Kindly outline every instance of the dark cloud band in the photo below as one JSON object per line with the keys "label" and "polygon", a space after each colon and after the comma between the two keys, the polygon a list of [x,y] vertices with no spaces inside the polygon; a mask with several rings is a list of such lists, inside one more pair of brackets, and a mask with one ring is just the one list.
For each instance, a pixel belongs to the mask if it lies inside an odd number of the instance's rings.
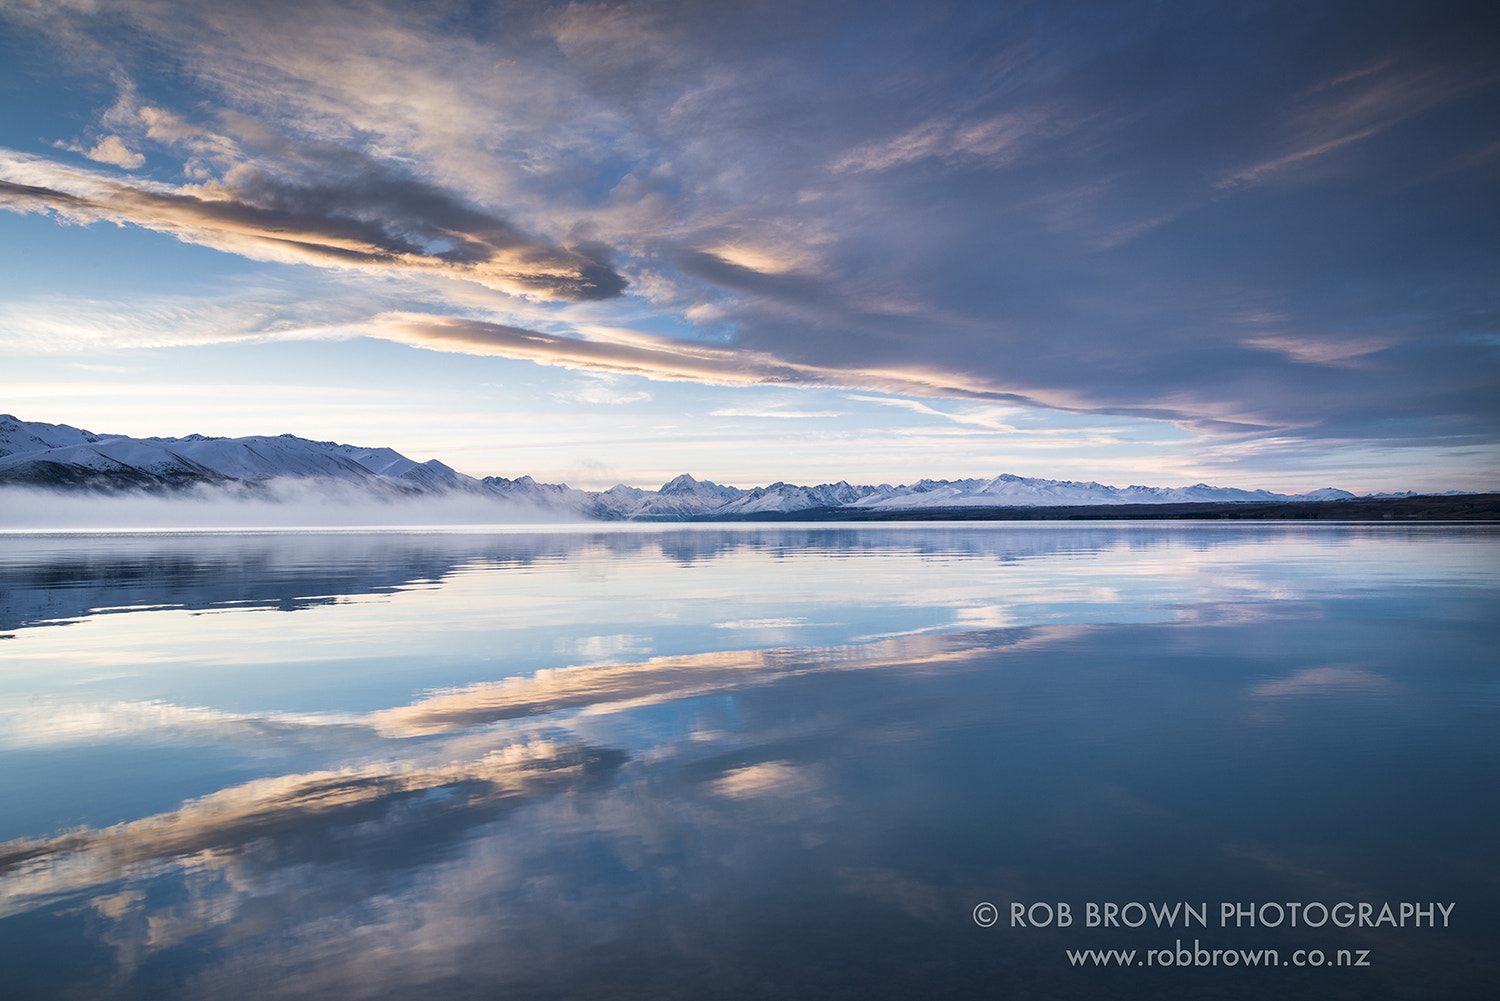
{"label": "dark cloud band", "polygon": [[[232,183],[217,183],[204,192],[162,189],[55,168],[57,187],[0,180],[0,205],[13,211],[48,211],[82,222],[103,221],[132,224],[253,258],[287,260],[319,265],[433,272],[470,280],[506,292],[556,300],[581,301],[619,296],[626,284],[594,248],[593,255],[555,247],[525,236],[504,221],[468,207],[430,186],[384,174],[377,184],[351,177],[348,187],[290,185],[254,172],[244,172]],[[82,191],[64,190],[70,180]]]}

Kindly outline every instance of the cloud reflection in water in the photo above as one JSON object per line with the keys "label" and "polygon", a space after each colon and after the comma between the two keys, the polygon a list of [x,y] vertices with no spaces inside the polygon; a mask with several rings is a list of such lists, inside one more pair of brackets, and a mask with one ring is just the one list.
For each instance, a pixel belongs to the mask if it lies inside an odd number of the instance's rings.
{"label": "cloud reflection in water", "polygon": [[[295,612],[213,616],[218,635],[252,638],[272,614],[305,632],[328,615],[335,647],[368,641],[409,643],[403,695],[359,712],[331,704],[291,712],[150,692],[151,678],[30,688],[29,662],[66,674],[71,630],[21,628],[18,667],[0,679],[6,761],[31,762],[66,751],[103,758],[145,745],[236,755],[256,772],[171,801],[181,806],[69,830],[39,829],[0,845],[0,956],[30,994],[208,998],[393,997],[743,997],[856,990],[864,997],[910,997],[938,981],[961,996],[1055,981],[1058,937],[972,939],[974,901],[1254,893],[1292,898],[1338,886],[1391,894],[1420,883],[1478,916],[1495,901],[1485,877],[1500,756],[1482,728],[1487,710],[1461,693],[1493,666],[1492,543],[1470,534],[1339,529],[1006,531],[767,531],[394,540],[371,556],[347,539],[291,571],[209,583],[237,600],[381,588],[388,604],[289,605]],[[1377,936],[1355,944],[1404,958],[1373,975],[1393,990],[1420,972],[1459,998],[1483,975],[1489,928],[1480,917],[1439,943]],[[530,615],[570,620],[581,637],[628,636],[651,654],[621,664],[627,645],[517,641]],[[258,677],[263,705],[290,702],[300,679],[247,664],[208,661],[228,678]],[[445,599],[470,617],[524,596],[525,613],[499,606],[485,633],[431,627]],[[216,566],[226,547],[273,553],[240,566],[283,565],[294,544],[250,538],[204,544]],[[671,635],[641,610],[669,605],[699,650],[657,653]],[[462,684],[432,683],[433,663],[479,636]],[[176,588],[172,601],[203,604],[188,577],[149,579],[130,570],[121,586]],[[89,628],[120,638],[159,611],[88,617]],[[1447,852],[1424,852],[1415,817],[1442,826]],[[60,816],[79,773],[59,773]],[[111,684],[122,697],[89,702],[86,691]],[[73,607],[120,607],[98,591]],[[1227,997],[1265,985],[1222,980]],[[191,569],[191,544],[164,542]],[[1293,979],[1287,997],[1320,996]],[[185,640],[159,632],[162,653]]]}

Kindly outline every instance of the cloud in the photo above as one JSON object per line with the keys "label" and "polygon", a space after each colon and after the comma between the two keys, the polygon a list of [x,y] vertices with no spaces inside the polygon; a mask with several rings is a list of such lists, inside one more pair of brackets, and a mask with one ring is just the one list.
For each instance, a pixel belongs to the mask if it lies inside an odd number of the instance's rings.
{"label": "cloud", "polygon": [[766,274],[781,274],[808,269],[816,257],[805,247],[781,246],[774,247],[730,242],[708,248],[708,252],[734,266]]}
{"label": "cloud", "polygon": [[130,150],[119,136],[111,135],[105,137],[83,155],[92,160],[121,167],[128,170],[141,167],[145,162],[145,157],[141,154]]}
{"label": "cloud", "polygon": [[[5,16],[110,81],[118,98],[85,132],[114,166],[155,167],[151,177],[123,179],[11,154],[0,171],[10,209],[138,225],[251,258],[317,265],[328,273],[453,278],[454,291],[396,308],[458,319],[377,323],[377,334],[425,346],[712,384],[800,383],[1174,421],[1220,441],[1320,439],[1328,450],[1397,436],[1484,444],[1500,425],[1492,393],[1496,356],[1475,339],[1493,328],[1493,221],[1472,209],[1489,196],[1483,171],[1454,169],[1487,149],[1485,110],[1495,91],[1493,16],[1463,6],[1381,3],[1190,10],[1126,4],[1108,17],[1039,16],[1029,3],[881,8],[842,2],[725,8],[723,4],[436,6],[398,2],[202,4],[128,0],[113,4],[8,4]],[[589,325],[635,323],[643,309],[689,332],[679,342],[606,343]],[[459,303],[458,284],[533,299],[524,317]],[[1273,327],[1243,322],[1247,302],[1285,318]],[[176,106],[153,102],[166,67]]]}
{"label": "cloud", "polygon": [[1360,339],[1341,342],[1308,338],[1269,335],[1260,337],[1247,338],[1244,343],[1251,347],[1283,354],[1295,361],[1306,364],[1331,365],[1355,365],[1360,358],[1392,346],[1394,342],[1389,339]]}
{"label": "cloud", "polygon": [[340,293],[304,286],[297,288],[270,284],[232,289],[218,297],[166,296],[105,300],[83,300],[76,297],[48,296],[0,302],[0,344],[24,351],[44,353],[105,351],[122,348],[144,348],[261,340],[312,340],[355,337],[373,305],[396,299],[391,290],[370,287],[342,289]]}
{"label": "cloud", "polygon": [[627,390],[619,387],[620,377],[605,372],[587,372],[588,380],[566,392],[554,394],[555,398],[564,401],[616,406],[621,406],[652,399],[652,394],[644,390]]}
{"label": "cloud", "polygon": [[378,317],[371,335],[434,350],[522,359],[558,366],[641,376],[662,380],[692,381],[721,385],[742,385],[804,381],[804,373],[768,355],[643,336],[630,343],[591,340],[541,332],[484,321],[428,314],[388,313]]}
{"label": "cloud", "polygon": [[1062,135],[1074,126],[1054,108],[1030,107],[1022,110],[1006,112],[979,120],[945,117],[924,122],[891,139],[863,144],[840,155],[829,166],[835,172],[882,171],[928,159],[936,159],[951,163],[971,160],[992,168],[1006,166],[1023,155],[1029,145],[1039,137]]}
{"label": "cloud", "polygon": [[977,384],[963,373],[925,372],[919,369],[899,370],[842,369],[786,363],[769,353],[694,343],[619,330],[594,329],[596,339],[583,339],[459,317],[393,312],[376,317],[369,335],[434,350],[529,360],[543,364],[639,376],[662,381],[688,381],[716,385],[759,385],[763,384],[873,387],[924,395],[1011,399],[1011,395]]}
{"label": "cloud", "polygon": [[989,406],[980,411],[953,413],[936,409],[919,401],[848,394],[848,399],[906,409],[918,414],[940,417],[958,424],[972,425],[995,431],[1016,432],[1016,427],[1000,419],[1015,413],[1014,409]]}
{"label": "cloud", "polygon": [[605,261],[603,249],[570,250],[549,245],[524,234],[500,218],[466,205],[447,193],[344,149],[304,149],[317,171],[292,182],[256,165],[240,164],[220,179],[179,187],[149,182],[125,182],[0,150],[0,170],[24,181],[0,179],[0,206],[16,212],[48,212],[78,224],[102,221],[131,224],[254,259],[379,271],[389,269],[462,278],[516,295],[575,301],[617,296],[626,284]]}
{"label": "cloud", "polygon": [[1500,80],[1500,72],[1480,70],[1464,59],[1449,61],[1424,53],[1398,50],[1395,54],[1316,83],[1297,96],[1284,128],[1289,134],[1290,149],[1261,162],[1240,169],[1216,183],[1219,188],[1262,184],[1285,175],[1291,169],[1385,132],[1430,109]]}
{"label": "cloud", "polygon": [[807,411],[789,410],[766,407],[752,408],[722,408],[711,411],[710,416],[771,418],[780,419],[803,419],[826,418],[845,416],[844,411]]}

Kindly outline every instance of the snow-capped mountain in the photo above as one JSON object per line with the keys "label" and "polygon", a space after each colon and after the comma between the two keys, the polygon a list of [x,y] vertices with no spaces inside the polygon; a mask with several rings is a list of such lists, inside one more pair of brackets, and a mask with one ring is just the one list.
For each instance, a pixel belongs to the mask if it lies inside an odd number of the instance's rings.
{"label": "snow-capped mountain", "polygon": [[583,513],[592,506],[595,495],[563,485],[540,483],[527,474],[513,480],[495,476],[484,477],[480,482],[484,490],[492,495],[538,508]]}
{"label": "snow-capped mountain", "polygon": [[192,434],[184,437],[135,439],[124,435],[98,434],[69,426],[20,421],[9,415],[0,415],[0,482],[40,485],[93,485],[103,487],[183,486],[196,483],[238,481],[254,483],[282,477],[362,482],[417,491],[484,490],[482,483],[435,460],[418,463],[388,448],[365,448],[328,442],[316,442],[290,435],[229,438]]}
{"label": "snow-capped mountain", "polygon": [[1297,496],[1196,484],[1188,487],[1113,486],[1002,474],[991,479],[923,480],[907,485],[856,486],[843,482],[806,487],[782,482],[746,490],[680,475],[653,491],[620,484],[599,493],[537,482],[529,476],[473,478],[434,460],[419,463],[389,448],[312,441],[291,435],[226,438],[194,434],[183,437],[140,439],[0,416],[0,483],[65,489],[158,490],[204,485],[252,486],[274,480],[335,481],[390,495],[463,494],[490,497],[560,514],[604,520],[655,520],[728,519],[810,511],[891,512],[942,509],[1191,503],[1331,501],[1354,497],[1352,493],[1330,487]]}
{"label": "snow-capped mountain", "polygon": [[682,474],[665,484],[657,491],[644,490],[621,484],[594,495],[594,516],[612,520],[674,520],[716,515],[747,492],[741,489],[698,480],[687,474]]}
{"label": "snow-capped mountain", "polygon": [[1352,493],[1331,487],[1300,495],[1285,495],[1264,491],[1210,486],[1202,483],[1187,487],[1164,488],[1135,485],[1120,488],[1093,482],[1062,481],[1002,474],[992,479],[938,480],[922,480],[908,487],[879,487],[866,496],[848,503],[851,507],[884,510],[948,507],[1061,506],[1170,503],[1279,502],[1315,500],[1333,500],[1354,497]]}

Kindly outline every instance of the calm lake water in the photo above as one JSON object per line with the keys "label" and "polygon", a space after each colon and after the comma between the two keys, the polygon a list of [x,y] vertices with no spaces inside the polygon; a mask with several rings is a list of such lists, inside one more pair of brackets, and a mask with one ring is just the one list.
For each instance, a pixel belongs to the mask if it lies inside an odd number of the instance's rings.
{"label": "calm lake water", "polygon": [[1494,998],[1500,986],[1500,530],[1466,525],[1021,524],[942,526],[721,527],[347,533],[0,535],[0,991],[6,998],[1348,998]]}

